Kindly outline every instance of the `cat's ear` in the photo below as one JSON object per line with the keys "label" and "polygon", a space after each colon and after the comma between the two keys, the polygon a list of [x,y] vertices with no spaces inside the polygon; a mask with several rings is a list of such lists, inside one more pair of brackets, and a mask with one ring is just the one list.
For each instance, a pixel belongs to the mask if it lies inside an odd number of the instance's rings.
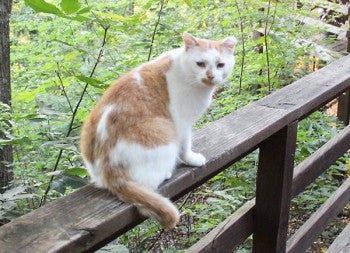
{"label": "cat's ear", "polygon": [[234,50],[238,42],[236,38],[233,36],[231,36],[229,37],[224,40],[223,39],[222,46],[225,48],[232,51]]}
{"label": "cat's ear", "polygon": [[184,32],[182,38],[183,36],[183,39],[185,46],[186,51],[190,48],[194,47],[199,45],[199,42],[198,44],[197,38],[196,38],[192,35],[186,32]]}

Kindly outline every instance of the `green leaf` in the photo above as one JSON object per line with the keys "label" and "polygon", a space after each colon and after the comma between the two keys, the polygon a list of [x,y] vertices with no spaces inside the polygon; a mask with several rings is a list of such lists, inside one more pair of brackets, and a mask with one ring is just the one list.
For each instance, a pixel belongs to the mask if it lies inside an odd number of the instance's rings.
{"label": "green leaf", "polygon": [[91,19],[87,17],[80,15],[78,15],[76,16],[68,18],[76,21],[83,22],[90,21]]}
{"label": "green leaf", "polygon": [[68,169],[64,171],[65,174],[75,176],[84,177],[88,175],[87,170],[84,168],[70,168],[72,169]]}
{"label": "green leaf", "polygon": [[31,140],[27,137],[24,137],[20,138],[13,138],[8,140],[2,139],[0,139],[0,146],[11,145],[23,144],[24,143],[29,141]]}
{"label": "green leaf", "polygon": [[83,14],[84,14],[91,11],[92,7],[93,6],[89,6],[84,8],[83,8],[77,12],[78,15]]}
{"label": "green leaf", "polygon": [[52,14],[61,15],[63,14],[55,5],[48,3],[43,0],[25,0],[25,4],[30,7],[37,12],[49,13]]}
{"label": "green leaf", "polygon": [[71,14],[75,13],[80,10],[81,6],[79,0],[62,0],[60,4],[60,6],[65,13],[67,14]]}
{"label": "green leaf", "polygon": [[28,187],[22,185],[17,187],[16,187],[6,191],[2,194],[0,194],[0,199],[4,199],[3,200],[7,199],[11,199],[15,196],[24,192],[27,188]]}
{"label": "green leaf", "polygon": [[16,200],[25,199],[38,197],[38,195],[36,194],[31,194],[27,193],[29,194],[19,194],[13,197],[12,200]]}
{"label": "green leaf", "polygon": [[86,83],[92,86],[99,88],[106,88],[107,86],[101,81],[97,79],[81,75],[77,75],[79,76],[74,76],[81,81]]}

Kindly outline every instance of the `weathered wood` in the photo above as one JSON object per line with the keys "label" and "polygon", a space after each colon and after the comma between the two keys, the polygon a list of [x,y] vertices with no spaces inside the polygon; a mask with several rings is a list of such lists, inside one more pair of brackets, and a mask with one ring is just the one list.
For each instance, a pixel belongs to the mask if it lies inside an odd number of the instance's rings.
{"label": "weathered wood", "polygon": [[347,125],[349,124],[350,112],[350,90],[345,92],[338,97],[338,101],[337,116],[345,125]]}
{"label": "weathered wood", "polygon": [[[169,197],[176,199],[201,184],[256,148],[260,143],[292,122],[306,116],[350,87],[350,55],[314,73],[309,75],[255,103],[249,105],[221,119],[198,131],[194,135],[194,149],[201,152],[207,157],[208,161],[206,165],[200,168],[181,167],[177,169],[175,175],[161,186],[160,192]],[[70,195],[46,205],[0,228],[0,248],[5,252],[79,252],[92,250],[106,243],[142,221],[143,219],[132,206],[121,203],[105,191],[97,189],[91,186],[87,186]]]}
{"label": "weathered wood", "polygon": [[305,252],[311,245],[314,240],[320,232],[324,230],[326,226],[331,220],[335,218],[338,213],[343,209],[346,204],[350,202],[350,177],[342,184],[340,188],[333,194],[331,196],[302,226],[287,242],[287,253],[296,253]]}
{"label": "weathered wood", "polygon": [[291,187],[293,178],[294,158],[296,144],[297,126],[297,122],[293,122],[263,142],[260,147],[259,158],[259,163],[256,187],[256,202],[254,214],[253,249],[253,253],[264,253],[285,252],[288,224],[291,196]]}
{"label": "weathered wood", "polygon": [[350,147],[350,126],[348,126],[341,131],[334,137],[325,144],[320,148],[313,154],[301,163],[294,169],[294,178],[292,188],[293,197],[297,195],[301,192],[328,168],[337,161],[337,159],[345,153]]}
{"label": "weathered wood", "polygon": [[334,34],[341,38],[344,37],[345,37],[346,31],[345,27],[337,27],[333,25],[325,23],[323,21],[309,17],[303,16],[305,17],[297,17],[301,23],[306,25],[322,29],[322,31],[326,31],[332,34]]}
{"label": "weathered wood", "polygon": [[349,74],[349,68],[350,56],[346,56],[339,61],[337,61],[319,70],[296,81],[292,84],[282,89],[278,90],[270,95],[256,102],[255,104],[263,106],[288,110],[290,113],[286,116],[290,120],[287,120],[289,123],[296,120],[301,119],[307,116],[317,108],[318,108],[334,98],[338,95],[347,90],[350,85]]}
{"label": "weathered wood", "polygon": [[346,253],[350,252],[350,223],[349,223],[331,245],[326,252],[327,253]]}
{"label": "weathered wood", "polygon": [[251,235],[253,228],[253,208],[255,203],[255,199],[247,202],[232,215],[223,222],[221,223],[215,228],[206,236],[201,240],[185,252],[188,253],[214,253],[218,252],[223,253],[231,253],[236,246],[242,243]]}
{"label": "weathered wood", "polygon": [[333,11],[346,15],[348,14],[348,7],[344,4],[336,3],[323,0],[317,0],[317,4],[320,8],[321,7],[332,10]]}

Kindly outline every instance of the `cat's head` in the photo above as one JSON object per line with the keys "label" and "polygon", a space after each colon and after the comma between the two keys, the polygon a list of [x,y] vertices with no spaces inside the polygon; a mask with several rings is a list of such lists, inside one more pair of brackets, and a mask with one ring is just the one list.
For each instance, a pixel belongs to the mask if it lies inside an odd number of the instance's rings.
{"label": "cat's head", "polygon": [[233,53],[237,43],[237,39],[232,36],[221,41],[217,41],[197,38],[188,33],[183,33],[184,49],[183,59],[184,69],[193,81],[193,85],[199,85],[207,87],[212,87],[223,83],[230,74],[235,63]]}

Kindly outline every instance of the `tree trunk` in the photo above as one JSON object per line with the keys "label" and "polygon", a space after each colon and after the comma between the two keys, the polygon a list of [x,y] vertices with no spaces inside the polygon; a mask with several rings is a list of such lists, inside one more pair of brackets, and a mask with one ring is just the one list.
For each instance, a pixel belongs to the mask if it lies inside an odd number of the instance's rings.
{"label": "tree trunk", "polygon": [[[12,4],[12,0],[0,0],[0,101],[6,104],[11,105],[11,97],[10,74],[10,53],[9,30],[9,18],[11,11]],[[11,180],[13,175],[10,167],[13,161],[13,154],[11,146],[0,147],[0,192],[6,187]],[[0,132],[0,138],[5,138],[4,133]]]}

